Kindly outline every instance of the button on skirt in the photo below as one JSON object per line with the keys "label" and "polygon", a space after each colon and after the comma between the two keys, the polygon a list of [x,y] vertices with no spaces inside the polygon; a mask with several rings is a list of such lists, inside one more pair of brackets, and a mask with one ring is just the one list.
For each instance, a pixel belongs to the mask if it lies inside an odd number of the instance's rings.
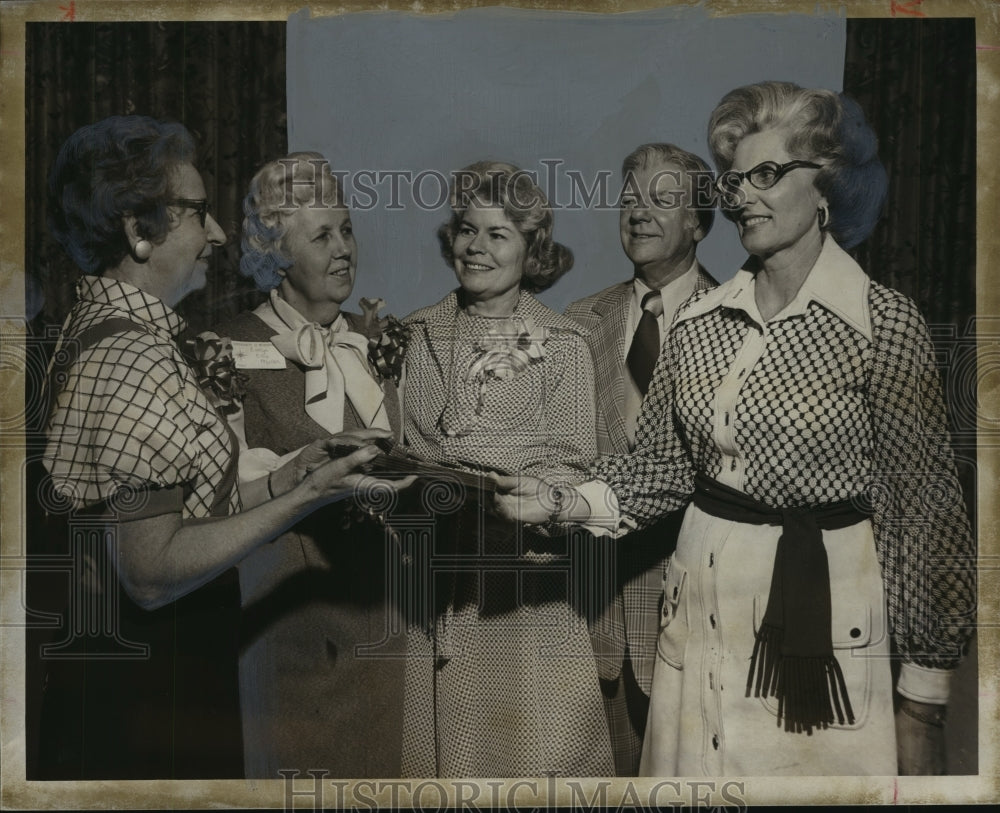
{"label": "button on skirt", "polygon": [[764,617],[780,527],[744,524],[714,517],[692,505],[687,509],[677,548],[664,579],[664,597],[648,721],[640,772],[643,776],[804,775],[896,775],[896,752],[885,594],[870,521],[822,534],[830,565],[834,651],[845,678],[856,720],[809,733],[788,733],[777,717],[777,699],[745,696],[755,632]]}

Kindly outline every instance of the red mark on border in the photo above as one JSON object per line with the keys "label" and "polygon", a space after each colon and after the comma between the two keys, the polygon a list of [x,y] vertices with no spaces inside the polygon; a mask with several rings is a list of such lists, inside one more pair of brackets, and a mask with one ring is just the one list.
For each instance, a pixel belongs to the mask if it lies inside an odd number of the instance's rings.
{"label": "red mark on border", "polygon": [[898,803],[898,778],[894,778],[894,788],[893,803],[894,805]]}
{"label": "red mark on border", "polygon": [[927,15],[917,9],[922,4],[922,0],[907,0],[907,2],[897,2],[897,0],[890,0],[890,7],[891,15],[895,17],[897,12],[908,15],[919,17],[925,17]]}
{"label": "red mark on border", "polygon": [[977,45],[975,50],[980,50],[995,51],[1000,50],[1000,46],[991,46]]}
{"label": "red mark on border", "polygon": [[68,7],[64,6],[59,6],[59,9],[65,13],[61,21],[75,21],[75,0],[70,0]]}

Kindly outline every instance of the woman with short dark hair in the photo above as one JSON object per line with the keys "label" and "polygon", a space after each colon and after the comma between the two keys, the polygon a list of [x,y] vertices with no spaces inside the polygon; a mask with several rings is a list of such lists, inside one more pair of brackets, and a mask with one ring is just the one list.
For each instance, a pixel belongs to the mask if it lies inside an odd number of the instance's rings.
{"label": "woman with short dark hair", "polygon": [[[371,434],[320,440],[284,463],[268,481],[241,492],[236,481],[237,447],[221,412],[233,399],[234,377],[226,374],[224,390],[207,392],[175,342],[186,323],[172,308],[189,293],[204,286],[210,254],[226,237],[211,215],[202,178],[193,164],[194,143],[184,126],[138,116],[112,117],[76,131],[61,148],[49,180],[52,232],[85,273],[77,284],[78,300],[64,324],[49,376],[51,411],[43,460],[54,488],[74,510],[103,523],[93,555],[108,561],[123,589],[99,579],[86,594],[86,610],[121,604],[122,640],[150,648],[143,659],[82,660],[88,673],[83,696],[65,711],[66,719],[81,720],[81,741],[50,744],[57,778],[154,778],[238,775],[230,756],[239,750],[239,725],[224,715],[231,689],[235,695],[234,629],[215,622],[239,605],[235,585],[225,574],[234,564],[316,508],[349,495],[363,476],[353,472],[376,455],[371,445],[331,462],[337,444],[364,445]],[[214,361],[216,372],[226,371],[224,342],[218,341]]]}

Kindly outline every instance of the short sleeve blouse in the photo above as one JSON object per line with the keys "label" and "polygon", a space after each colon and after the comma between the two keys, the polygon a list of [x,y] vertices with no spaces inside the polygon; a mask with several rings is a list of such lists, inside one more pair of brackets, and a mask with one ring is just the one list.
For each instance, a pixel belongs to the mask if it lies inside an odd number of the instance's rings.
{"label": "short sleeve blouse", "polygon": [[[110,319],[127,319],[140,329],[114,332],[82,350],[61,377],[48,425],[44,461],[56,489],[78,509],[105,501],[133,516],[177,510],[185,517],[209,517],[217,500],[216,492],[226,482],[233,452],[229,431],[202,390],[174,342],[185,326],[184,320],[161,301],[127,283],[103,277],[84,276],[77,285],[78,301],[64,326],[54,357],[89,329]],[[241,507],[235,484],[221,498],[231,514]]]}

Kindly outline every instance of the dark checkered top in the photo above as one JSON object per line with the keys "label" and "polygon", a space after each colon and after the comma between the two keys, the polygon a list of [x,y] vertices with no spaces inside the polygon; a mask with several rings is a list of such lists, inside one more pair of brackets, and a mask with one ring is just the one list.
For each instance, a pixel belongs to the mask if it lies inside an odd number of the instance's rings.
{"label": "dark checkered top", "polygon": [[[128,319],[145,329],[140,331],[119,331],[84,349],[55,386],[58,390],[47,430],[48,440],[44,460],[57,488],[77,509],[107,500],[121,509],[141,511],[144,504],[163,490],[181,486],[184,517],[207,517],[232,455],[228,431],[198,384],[173,341],[186,325],[181,317],[156,298],[127,283],[104,277],[84,276],[77,285],[78,299],[65,324],[53,358],[58,359],[62,347],[90,328],[110,319]],[[230,514],[240,509],[239,491],[234,486],[229,497]]]}
{"label": "dark checkered top", "polygon": [[805,506],[862,495],[870,503],[879,559],[887,589],[892,633],[906,659],[930,668],[951,668],[971,633],[975,610],[975,548],[951,454],[939,378],[926,325],[913,303],[901,294],[871,281],[832,240],[827,240],[820,258],[794,301],[779,316],[763,325],[753,301],[753,275],[745,269],[717,289],[695,293],[680,310],[660,358],[639,421],[635,454],[603,458],[592,472],[613,487],[623,516],[643,524],[688,502],[697,470],[775,506]]}

